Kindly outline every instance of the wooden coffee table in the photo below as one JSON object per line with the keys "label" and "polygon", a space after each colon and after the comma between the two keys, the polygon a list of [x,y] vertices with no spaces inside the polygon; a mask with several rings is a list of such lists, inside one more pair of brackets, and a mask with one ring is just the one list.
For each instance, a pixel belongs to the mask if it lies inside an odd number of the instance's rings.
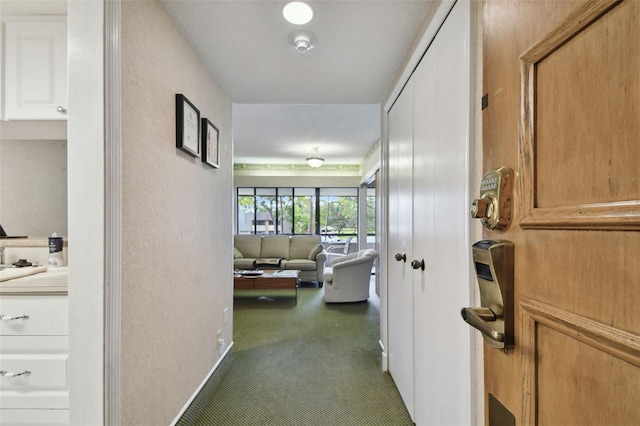
{"label": "wooden coffee table", "polygon": [[234,289],[295,289],[295,301],[297,305],[297,292],[299,280],[298,276],[300,271],[296,270],[276,270],[272,271],[265,270],[261,274],[251,271],[234,271]]}

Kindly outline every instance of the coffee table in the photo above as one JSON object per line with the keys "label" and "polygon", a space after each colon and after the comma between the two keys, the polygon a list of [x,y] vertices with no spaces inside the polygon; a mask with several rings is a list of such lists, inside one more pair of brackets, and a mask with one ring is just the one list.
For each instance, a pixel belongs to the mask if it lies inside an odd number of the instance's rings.
{"label": "coffee table", "polygon": [[234,271],[234,289],[295,289],[295,301],[297,306],[297,294],[299,279],[298,277],[300,270],[275,270],[273,271],[264,271],[260,274],[254,271]]}

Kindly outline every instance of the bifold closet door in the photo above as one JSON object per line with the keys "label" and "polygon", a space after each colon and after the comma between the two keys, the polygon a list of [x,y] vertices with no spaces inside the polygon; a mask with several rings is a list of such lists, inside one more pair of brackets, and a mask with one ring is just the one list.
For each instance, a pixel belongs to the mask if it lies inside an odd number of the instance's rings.
{"label": "bifold closet door", "polygon": [[439,31],[414,74],[413,217],[413,257],[425,261],[425,269],[414,271],[413,297],[414,311],[414,331],[415,423],[422,425],[455,425],[472,423],[471,402],[471,333],[467,325],[460,319],[460,307],[472,300],[470,267],[469,210],[469,196],[470,72],[469,47],[470,7],[469,2],[458,2]]}
{"label": "bifold closet door", "polygon": [[[388,233],[389,237],[387,262],[388,268],[388,353],[389,371],[412,418],[414,410],[413,331],[413,302],[412,273],[410,262],[412,243],[412,171],[413,115],[413,85],[411,79],[389,112],[389,186]],[[406,256],[407,261],[396,259],[396,254]]]}

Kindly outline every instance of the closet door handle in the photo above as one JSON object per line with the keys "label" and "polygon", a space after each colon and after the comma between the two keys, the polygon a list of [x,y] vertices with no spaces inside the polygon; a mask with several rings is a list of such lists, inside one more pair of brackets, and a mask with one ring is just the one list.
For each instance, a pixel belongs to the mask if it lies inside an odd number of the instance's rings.
{"label": "closet door handle", "polygon": [[411,262],[411,265],[413,269],[418,270],[416,269],[421,269],[423,272],[425,269],[425,264],[424,259],[418,260],[416,259]]}
{"label": "closet door handle", "polygon": [[396,261],[401,261],[406,262],[406,253],[396,253],[395,256]]}

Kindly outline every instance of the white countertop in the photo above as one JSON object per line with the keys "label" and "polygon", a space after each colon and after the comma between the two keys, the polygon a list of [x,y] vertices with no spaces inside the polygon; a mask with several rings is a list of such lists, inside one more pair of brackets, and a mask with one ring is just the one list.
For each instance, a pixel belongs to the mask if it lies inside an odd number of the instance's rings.
{"label": "white countertop", "polygon": [[[0,238],[0,246],[11,247],[48,247],[49,244],[48,239],[50,237],[42,236],[33,236],[35,237],[19,238]],[[63,246],[67,246],[68,242],[66,237],[63,237]]]}
{"label": "white countertop", "polygon": [[0,295],[46,294],[50,295],[54,294],[63,295],[68,293],[68,266],[63,267],[47,268],[47,271],[23,277],[0,282]]}

